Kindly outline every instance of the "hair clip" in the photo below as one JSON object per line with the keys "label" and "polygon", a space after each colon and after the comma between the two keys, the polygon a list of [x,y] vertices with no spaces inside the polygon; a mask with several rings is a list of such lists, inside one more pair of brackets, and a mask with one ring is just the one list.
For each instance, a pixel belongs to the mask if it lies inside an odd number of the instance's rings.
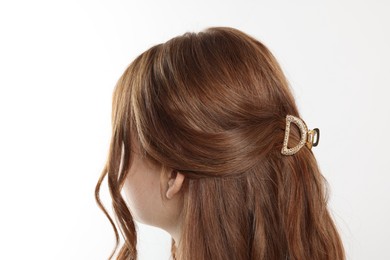
{"label": "hair clip", "polygon": [[[309,149],[311,149],[313,145],[314,146],[318,145],[320,133],[318,128],[316,128],[312,130],[308,130],[307,126],[303,120],[297,117],[291,115],[287,115],[286,118],[286,125],[285,134],[282,151],[280,152],[284,155],[292,155],[299,151],[302,147],[306,144]],[[290,127],[291,123],[292,122],[298,126],[300,130],[301,136],[301,138],[299,142],[296,146],[292,148],[287,148],[290,131]],[[314,143],[314,138],[316,135],[316,140]]]}

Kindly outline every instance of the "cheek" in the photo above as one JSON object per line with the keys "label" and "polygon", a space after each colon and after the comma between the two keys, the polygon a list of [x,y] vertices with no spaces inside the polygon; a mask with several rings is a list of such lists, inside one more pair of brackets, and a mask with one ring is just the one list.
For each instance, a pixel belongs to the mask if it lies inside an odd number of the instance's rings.
{"label": "cheek", "polygon": [[123,188],[126,198],[127,203],[133,216],[136,221],[146,224],[153,225],[158,225],[158,214],[156,214],[159,208],[161,198],[160,193],[160,186],[159,178],[158,174],[147,169],[140,167],[133,168],[133,166],[127,177],[125,184]]}

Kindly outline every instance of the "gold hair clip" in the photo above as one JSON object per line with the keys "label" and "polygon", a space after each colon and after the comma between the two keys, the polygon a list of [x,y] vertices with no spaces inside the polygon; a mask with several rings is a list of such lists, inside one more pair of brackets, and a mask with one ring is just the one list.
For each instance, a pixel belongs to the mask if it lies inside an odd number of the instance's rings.
{"label": "gold hair clip", "polygon": [[[287,115],[286,118],[286,125],[285,134],[282,151],[280,152],[284,155],[292,155],[299,151],[305,144],[307,145],[310,150],[313,146],[317,146],[319,141],[319,135],[320,133],[318,128],[309,131],[304,121],[301,119],[297,117],[291,115]],[[299,128],[300,129],[301,137],[300,142],[296,146],[292,148],[287,148],[290,131],[290,126],[291,122],[295,123]],[[314,139],[315,135],[317,137],[315,142],[314,143]]]}

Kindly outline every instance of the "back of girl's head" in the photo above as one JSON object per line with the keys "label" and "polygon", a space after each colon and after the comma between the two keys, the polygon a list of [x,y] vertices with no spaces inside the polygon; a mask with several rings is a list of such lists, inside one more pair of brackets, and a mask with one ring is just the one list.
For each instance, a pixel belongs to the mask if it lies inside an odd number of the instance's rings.
{"label": "back of girl's head", "polygon": [[[132,217],[120,193],[121,188],[131,162],[131,142],[136,138],[142,152],[151,161],[180,172],[186,177],[183,189],[183,223],[180,243],[173,246],[174,255],[178,259],[345,259],[340,238],[326,207],[327,202],[325,181],[320,172],[312,151],[306,146],[292,156],[281,155],[287,114],[300,117],[295,101],[287,82],[275,58],[262,43],[238,30],[230,28],[210,28],[200,33],[187,33],[151,48],[139,56],[127,69],[118,82],[113,96],[113,133],[108,161],[97,187],[97,198],[101,181],[107,173],[115,213],[126,242],[119,254],[120,259],[136,255],[136,233]],[[292,124],[289,147],[294,146],[300,141],[300,130]]]}

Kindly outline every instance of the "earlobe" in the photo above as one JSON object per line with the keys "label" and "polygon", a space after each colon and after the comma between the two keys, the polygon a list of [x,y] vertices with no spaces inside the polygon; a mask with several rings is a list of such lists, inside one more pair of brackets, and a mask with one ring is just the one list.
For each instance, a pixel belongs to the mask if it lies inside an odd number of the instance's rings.
{"label": "earlobe", "polygon": [[167,199],[172,199],[180,190],[183,184],[185,177],[184,175],[178,172],[174,172],[176,173],[172,175],[168,181],[168,188],[166,192],[166,195]]}

